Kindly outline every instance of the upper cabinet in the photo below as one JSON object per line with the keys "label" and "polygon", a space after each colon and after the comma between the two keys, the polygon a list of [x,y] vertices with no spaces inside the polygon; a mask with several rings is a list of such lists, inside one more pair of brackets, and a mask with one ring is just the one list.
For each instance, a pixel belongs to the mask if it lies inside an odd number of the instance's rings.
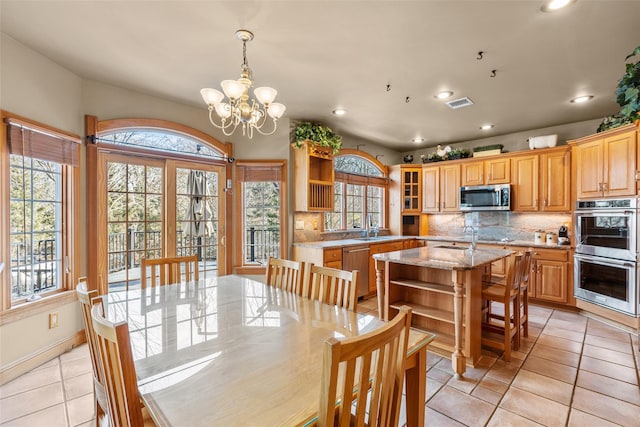
{"label": "upper cabinet", "polygon": [[440,166],[424,166],[422,172],[423,181],[422,186],[423,191],[422,202],[422,213],[450,212],[455,212],[459,211],[460,163],[448,165],[444,164]]}
{"label": "upper cabinet", "polygon": [[512,178],[512,191],[513,197],[512,210],[522,212],[566,212],[571,210],[570,183],[570,172],[571,154],[568,147],[564,146],[533,152],[529,152],[524,155],[516,155],[511,158]]}
{"label": "upper cabinet", "polygon": [[583,199],[603,197],[632,196],[636,194],[636,177],[637,173],[636,152],[638,122],[569,142],[573,149],[575,186],[577,199]]}
{"label": "upper cabinet", "polygon": [[318,147],[309,142],[305,142],[302,148],[298,149],[294,149],[294,178],[295,182],[294,205],[296,211],[332,211],[334,204],[334,171],[333,156],[330,148],[322,147]]}
{"label": "upper cabinet", "polygon": [[466,161],[462,163],[462,167],[461,186],[489,185],[494,184],[506,184],[510,182],[511,178],[511,165],[508,158],[498,158],[482,161]]}
{"label": "upper cabinet", "polygon": [[401,168],[401,177],[402,181],[401,185],[403,194],[403,198],[402,213],[420,213],[421,209],[421,192],[422,180],[421,176],[422,168],[418,166],[403,166]]}

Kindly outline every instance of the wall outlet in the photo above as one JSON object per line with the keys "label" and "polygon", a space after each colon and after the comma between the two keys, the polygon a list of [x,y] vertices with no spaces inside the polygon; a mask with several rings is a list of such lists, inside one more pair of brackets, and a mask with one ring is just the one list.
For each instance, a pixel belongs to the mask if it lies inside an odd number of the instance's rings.
{"label": "wall outlet", "polygon": [[318,230],[318,221],[316,220],[314,220],[312,224],[313,226],[313,230]]}
{"label": "wall outlet", "polygon": [[59,326],[59,317],[58,312],[53,312],[49,314],[49,329],[51,329],[55,328]]}
{"label": "wall outlet", "polygon": [[298,230],[304,230],[304,220],[296,220],[295,223],[295,229]]}

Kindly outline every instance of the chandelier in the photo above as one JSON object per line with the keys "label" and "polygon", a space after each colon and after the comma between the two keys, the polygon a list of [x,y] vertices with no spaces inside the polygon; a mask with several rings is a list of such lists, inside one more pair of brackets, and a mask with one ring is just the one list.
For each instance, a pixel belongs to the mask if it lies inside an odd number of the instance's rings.
{"label": "chandelier", "polygon": [[[222,130],[225,136],[231,136],[241,124],[243,135],[252,138],[254,129],[263,135],[271,135],[276,131],[277,121],[283,115],[286,108],[283,104],[273,102],[277,94],[276,90],[270,87],[258,87],[253,92],[257,101],[249,98],[249,90],[253,85],[253,76],[247,61],[246,50],[246,43],[254,38],[253,32],[241,29],[235,32],[236,36],[243,44],[243,61],[239,80],[223,80],[221,84],[224,94],[215,89],[205,88],[200,91],[205,102],[208,106],[210,122],[216,127]],[[267,116],[271,117],[273,124],[273,128],[269,132],[261,130],[267,121]],[[214,119],[214,111],[220,120],[220,125]]]}

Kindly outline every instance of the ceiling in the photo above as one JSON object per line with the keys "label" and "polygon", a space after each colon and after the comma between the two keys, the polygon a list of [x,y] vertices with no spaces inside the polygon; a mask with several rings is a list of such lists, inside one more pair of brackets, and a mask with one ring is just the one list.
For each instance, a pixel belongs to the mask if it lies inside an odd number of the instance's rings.
{"label": "ceiling", "polygon": [[[550,13],[541,12],[542,1],[78,1],[0,1],[0,31],[83,77],[186,104],[206,109],[198,91],[205,86],[218,88],[221,80],[239,78],[243,47],[233,33],[243,27],[255,33],[255,39],[247,45],[247,55],[257,86],[273,86],[279,93],[276,100],[288,106],[285,115],[292,120],[308,120],[324,123],[342,135],[366,139],[399,151],[464,141],[603,117],[620,110],[614,100],[614,90],[625,69],[625,58],[640,42],[640,1],[578,0],[566,9]],[[442,89],[454,91],[453,99],[469,96],[475,104],[455,111],[433,96]],[[592,102],[574,105],[568,101],[577,95],[594,95]],[[341,118],[331,115],[337,106],[349,112]],[[409,142],[418,135],[427,139],[421,146]],[[496,126],[487,132],[478,128],[487,122]]]}

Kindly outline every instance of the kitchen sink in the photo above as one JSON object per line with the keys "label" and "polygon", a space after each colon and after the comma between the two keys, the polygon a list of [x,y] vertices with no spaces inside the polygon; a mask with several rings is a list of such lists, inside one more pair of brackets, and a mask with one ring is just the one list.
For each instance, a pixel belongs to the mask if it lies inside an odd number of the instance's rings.
{"label": "kitchen sink", "polygon": [[463,246],[445,245],[441,245],[439,246],[434,246],[437,248],[449,249],[458,250],[466,250],[470,248],[467,246]]}
{"label": "kitchen sink", "polygon": [[365,241],[371,241],[382,240],[385,238],[381,237],[358,237],[360,238],[355,238],[356,240]]}

